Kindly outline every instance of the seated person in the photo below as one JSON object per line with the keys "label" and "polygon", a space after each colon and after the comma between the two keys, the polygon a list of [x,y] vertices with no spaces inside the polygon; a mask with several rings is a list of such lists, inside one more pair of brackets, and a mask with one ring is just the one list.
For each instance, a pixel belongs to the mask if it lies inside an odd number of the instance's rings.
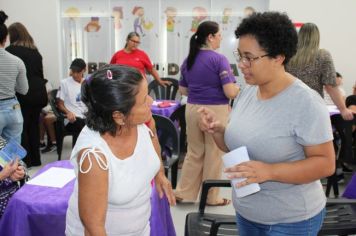
{"label": "seated person", "polygon": [[353,94],[347,97],[346,102],[346,106],[350,109],[355,113],[356,113],[356,81],[353,87]]}
{"label": "seated person", "polygon": [[[8,203],[12,195],[19,189],[19,185],[17,181],[22,180],[25,176],[25,171],[23,166],[19,165],[19,162],[17,158],[16,160],[9,163],[4,166],[0,166],[0,219],[3,214]],[[0,136],[0,150],[5,145],[6,141]]]}
{"label": "seated person", "polygon": [[[47,106],[43,108],[42,109],[40,116],[40,147],[41,153],[51,152],[56,150],[56,140],[54,123],[56,122],[56,116],[55,116],[51,107],[48,103]],[[46,88],[48,96],[50,99],[52,88],[51,83],[47,82],[49,83],[46,83]],[[47,146],[44,139],[45,138],[45,134],[47,134]]]}
{"label": "seated person", "polygon": [[[57,121],[56,117],[50,107],[47,111],[47,109],[44,109],[48,107],[45,107],[42,111],[40,115],[40,145],[41,153],[43,153],[52,152],[56,150],[56,140],[54,123]],[[45,134],[47,134],[47,138],[48,142],[46,146],[44,139]]]}
{"label": "seated person", "polygon": [[[346,107],[351,110],[354,114],[354,118],[355,117],[356,111],[356,82],[353,87],[353,94],[347,97],[346,100]],[[353,147],[356,147],[356,129],[355,118],[354,120],[354,125],[352,126],[353,136]],[[349,168],[346,164],[342,163],[343,171],[346,172],[352,172],[352,168]]]}
{"label": "seated person", "polygon": [[65,114],[68,123],[64,125],[67,131],[74,132],[77,137],[85,124],[84,117],[84,113],[86,112],[86,108],[85,104],[81,101],[81,85],[84,79],[83,76],[86,69],[86,64],[83,59],[77,58],[71,63],[70,70],[70,77],[62,80],[59,87],[57,95],[58,100],[57,103],[59,110]]}
{"label": "seated person", "polygon": [[157,190],[162,189],[171,204],[175,203],[172,188],[164,174],[162,163],[157,154],[157,136],[152,136],[152,132],[146,123],[153,127],[151,108],[153,100],[148,94],[147,82],[138,70],[125,66],[109,65],[100,69],[83,82],[82,93],[82,99],[88,108],[86,115],[87,123],[80,134],[71,154],[71,160],[77,177],[73,193],[70,198],[66,219],[66,235],[139,235],[146,236],[150,235],[150,226],[149,221],[151,210],[150,198],[151,194],[151,181],[154,177]]}

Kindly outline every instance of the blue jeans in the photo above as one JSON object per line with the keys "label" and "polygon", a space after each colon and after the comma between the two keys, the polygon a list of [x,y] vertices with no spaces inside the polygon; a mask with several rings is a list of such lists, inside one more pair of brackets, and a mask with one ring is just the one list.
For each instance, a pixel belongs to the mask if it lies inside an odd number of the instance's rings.
{"label": "blue jeans", "polygon": [[23,128],[23,117],[21,111],[20,105],[16,98],[12,99],[6,100],[0,102],[0,135],[7,140],[11,139],[9,138],[13,138],[19,143],[21,143],[21,135]]}
{"label": "blue jeans", "polygon": [[315,216],[303,221],[292,223],[282,223],[278,224],[270,225],[261,224],[250,221],[242,217],[241,215],[237,214],[237,223],[240,236],[283,236],[287,235],[310,236],[317,236],[318,233],[322,225],[324,219],[325,213],[325,207],[322,211]]}

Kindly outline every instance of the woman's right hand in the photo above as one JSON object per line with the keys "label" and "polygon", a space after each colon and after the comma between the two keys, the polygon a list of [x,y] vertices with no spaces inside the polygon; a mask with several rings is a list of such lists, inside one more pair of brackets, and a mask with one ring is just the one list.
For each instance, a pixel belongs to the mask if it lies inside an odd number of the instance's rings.
{"label": "woman's right hand", "polygon": [[18,159],[15,160],[10,162],[6,165],[4,167],[0,173],[0,180],[2,180],[11,176],[16,170],[18,166]]}
{"label": "woman's right hand", "polygon": [[66,117],[69,121],[70,123],[74,123],[76,121],[76,117],[74,113],[72,112],[68,112],[66,115]]}
{"label": "woman's right hand", "polygon": [[201,130],[212,134],[219,133],[223,133],[224,131],[224,127],[220,121],[216,119],[216,114],[210,109],[205,107],[201,107],[198,109],[198,113],[200,113],[200,117],[199,124]]}
{"label": "woman's right hand", "polygon": [[19,165],[18,165],[14,172],[9,176],[12,181],[18,181],[24,178],[25,174],[25,171],[23,166]]}

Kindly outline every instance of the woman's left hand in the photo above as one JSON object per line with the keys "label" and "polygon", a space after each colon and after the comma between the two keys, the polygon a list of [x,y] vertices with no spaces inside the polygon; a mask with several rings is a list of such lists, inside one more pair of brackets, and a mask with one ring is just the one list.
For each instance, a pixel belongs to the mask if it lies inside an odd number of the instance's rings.
{"label": "woman's left hand", "polygon": [[156,189],[158,193],[160,198],[164,198],[163,197],[165,194],[167,198],[170,205],[176,205],[176,200],[174,195],[173,192],[172,186],[170,182],[164,174],[165,173],[161,172],[156,175],[155,180]]}
{"label": "woman's left hand", "polygon": [[261,183],[266,181],[271,180],[271,165],[263,162],[257,161],[247,161],[229,168],[226,168],[224,171],[229,179],[240,178],[246,178],[245,180],[239,183],[238,183],[236,187],[242,187],[252,183]]}
{"label": "woman's left hand", "polygon": [[25,174],[24,167],[20,165],[18,165],[17,169],[10,175],[10,179],[13,181],[17,181],[21,180],[24,176]]}

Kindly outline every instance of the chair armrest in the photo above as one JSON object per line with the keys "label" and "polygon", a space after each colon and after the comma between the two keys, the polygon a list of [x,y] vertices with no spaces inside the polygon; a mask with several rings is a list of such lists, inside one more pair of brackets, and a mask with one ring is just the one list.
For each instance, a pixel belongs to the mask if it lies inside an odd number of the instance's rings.
{"label": "chair armrest", "polygon": [[327,201],[326,205],[339,204],[349,204],[356,205],[356,199],[339,198],[328,198]]}
{"label": "chair armrest", "polygon": [[49,103],[52,109],[53,113],[58,120],[64,120],[65,116],[66,118],[65,114],[60,111],[59,110],[57,106],[56,105],[56,101],[51,99],[50,98]]}
{"label": "chair armrest", "polygon": [[206,203],[208,192],[210,188],[215,187],[231,187],[231,185],[230,180],[204,180],[202,186],[202,191],[200,199],[199,209],[199,213],[202,214],[204,214]]}
{"label": "chair armrest", "polygon": [[214,219],[212,222],[210,230],[210,236],[217,236],[218,231],[220,226],[223,225],[232,225],[236,226],[236,219],[232,217],[228,219],[227,218],[221,219]]}

